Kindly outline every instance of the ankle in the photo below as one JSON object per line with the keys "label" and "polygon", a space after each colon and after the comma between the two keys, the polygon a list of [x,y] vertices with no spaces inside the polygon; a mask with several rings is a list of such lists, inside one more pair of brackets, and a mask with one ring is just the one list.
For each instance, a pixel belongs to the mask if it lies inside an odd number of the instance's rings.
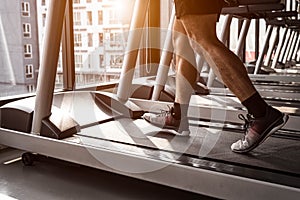
{"label": "ankle", "polygon": [[186,104],[182,104],[175,102],[174,103],[174,109],[172,114],[173,116],[176,120],[180,120],[182,118],[187,116],[188,106],[190,105]]}
{"label": "ankle", "polygon": [[247,109],[250,114],[254,116],[254,118],[258,118],[263,117],[265,116],[267,111],[268,105],[262,98],[258,92],[254,93],[254,94],[244,101],[242,103]]}

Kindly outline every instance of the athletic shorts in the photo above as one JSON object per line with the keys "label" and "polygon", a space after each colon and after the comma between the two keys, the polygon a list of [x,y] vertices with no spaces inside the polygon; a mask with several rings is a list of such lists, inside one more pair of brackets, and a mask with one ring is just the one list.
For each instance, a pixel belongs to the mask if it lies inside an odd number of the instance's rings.
{"label": "athletic shorts", "polygon": [[225,5],[225,4],[224,0],[174,0],[175,5],[176,17],[179,18],[185,15],[192,15],[211,14],[220,14],[222,9]]}

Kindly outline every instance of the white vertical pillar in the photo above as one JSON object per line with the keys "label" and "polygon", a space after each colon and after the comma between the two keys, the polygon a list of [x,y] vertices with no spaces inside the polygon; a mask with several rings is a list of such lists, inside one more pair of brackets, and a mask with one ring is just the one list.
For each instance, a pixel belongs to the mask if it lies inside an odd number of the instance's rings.
{"label": "white vertical pillar", "polygon": [[271,67],[272,68],[274,69],[276,66],[278,62],[280,54],[282,50],[285,39],[287,32],[288,29],[286,28],[281,28],[280,32],[278,33],[280,34],[279,37],[279,42],[276,49],[274,57],[272,62]]}
{"label": "white vertical pillar", "polygon": [[241,55],[243,51],[243,47],[245,43],[246,39],[246,35],[247,36],[251,21],[250,19],[245,19],[243,22],[242,28],[238,39],[236,50],[236,55],[240,57],[241,59]]}
{"label": "white vertical pillar", "polygon": [[254,69],[254,74],[258,74],[264,59],[264,56],[266,52],[269,40],[270,39],[273,28],[273,26],[272,25],[268,25],[264,41],[264,43],[261,50],[260,49],[260,53],[258,58],[256,62],[255,71]]}
{"label": "white vertical pillar", "polygon": [[39,134],[41,126],[41,122],[43,118],[48,117],[51,113],[51,109],[53,97],[53,93],[55,85],[55,80],[59,55],[60,48],[60,44],[62,35],[63,24],[66,6],[66,0],[51,0],[50,3],[49,9],[47,14],[46,29],[44,41],[44,48],[42,56],[41,65],[39,70],[39,74],[37,88],[37,92],[34,112],[32,129],[32,133]]}
{"label": "white vertical pillar", "polygon": [[278,31],[279,27],[277,26],[276,25],[273,29],[270,40],[270,42],[266,57],[264,62],[264,66],[269,66],[270,62],[271,62],[272,56],[275,46],[277,37],[278,37]]}
{"label": "white vertical pillar", "polygon": [[173,8],[170,19],[166,36],[166,38],[162,52],[162,53],[157,74],[156,81],[153,92],[152,96],[152,100],[157,100],[159,99],[160,93],[163,89],[167,81],[168,74],[171,61],[173,56],[173,52],[172,35],[173,24],[175,19],[175,9],[173,6]]}
{"label": "white vertical pillar", "polygon": [[150,0],[136,0],[135,3],[132,19],[129,32],[127,45],[125,53],[124,60],[122,67],[122,70],[118,87],[117,96],[120,101],[126,101],[128,100],[131,89],[134,72],[135,67],[139,50],[139,48],[143,32],[144,25],[149,4]]}

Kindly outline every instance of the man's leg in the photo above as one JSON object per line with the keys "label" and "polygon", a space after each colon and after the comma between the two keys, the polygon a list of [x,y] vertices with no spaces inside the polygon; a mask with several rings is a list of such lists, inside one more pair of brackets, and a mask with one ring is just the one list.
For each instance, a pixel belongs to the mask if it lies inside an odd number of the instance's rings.
{"label": "man's leg", "polygon": [[213,69],[216,74],[224,83],[239,99],[242,102],[252,96],[256,91],[251,81],[243,64],[240,59],[221,42],[219,40],[216,35],[216,30],[217,14],[212,14],[208,15],[187,15],[180,18],[191,40],[192,45],[195,51],[203,54],[206,60]]}
{"label": "man's leg", "polygon": [[190,45],[189,40],[187,36],[184,28],[180,20],[175,19],[173,29],[173,37],[174,53],[176,57],[176,90],[174,107],[175,113],[175,119],[181,119],[181,116],[187,117],[188,105],[190,101],[191,96],[194,91],[194,86],[196,81],[197,75],[196,62],[194,52]]}
{"label": "man's leg", "polygon": [[168,112],[161,114],[146,113],[143,117],[146,120],[156,125],[174,130],[176,135],[189,135],[189,128],[187,115],[190,99],[195,87],[197,75],[196,61],[194,52],[191,46],[190,47],[189,39],[186,34],[185,30],[183,26],[179,20],[175,19],[173,29],[173,37],[174,53],[176,61],[176,89],[174,105]]}
{"label": "man's leg", "polygon": [[241,102],[248,110],[250,114],[254,116],[252,119],[249,114],[247,118],[244,117],[245,122],[249,125],[245,137],[232,145],[232,150],[236,152],[243,153],[247,152],[255,148],[261,143],[270,135],[280,128],[286,123],[288,116],[269,106],[267,104],[261,97],[254,87],[241,60],[222,43],[218,39],[216,35],[216,22],[218,17],[217,14],[210,14],[206,15],[183,15],[180,19],[188,35],[191,39],[191,44],[196,52],[202,53],[206,60],[213,69],[216,74],[233,93],[238,97]]}
{"label": "man's leg", "polygon": [[212,14],[208,15],[187,15],[182,17],[181,20],[188,34],[191,39],[191,43],[197,53],[201,51],[206,60],[213,69],[216,74],[224,83],[239,99],[242,103],[247,108],[250,113],[256,117],[261,117],[265,115],[266,109],[268,105],[265,102],[260,96],[254,87],[248,75],[244,65],[238,57],[231,51],[217,38],[216,33],[216,23],[218,16],[216,14]]}

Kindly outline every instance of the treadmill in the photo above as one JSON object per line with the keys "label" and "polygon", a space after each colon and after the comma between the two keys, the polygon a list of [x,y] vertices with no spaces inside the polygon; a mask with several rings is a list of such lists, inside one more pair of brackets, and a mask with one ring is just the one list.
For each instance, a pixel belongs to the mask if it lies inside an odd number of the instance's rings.
{"label": "treadmill", "polygon": [[[191,137],[179,137],[152,125],[139,117],[145,112],[152,111],[158,112],[170,106],[171,102],[155,101],[129,97],[127,91],[133,81],[126,66],[133,67],[132,63],[135,58],[134,52],[124,59],[124,68],[117,94],[107,92],[91,90],[87,91],[76,91],[53,92],[53,86],[55,79],[56,62],[50,60],[58,58],[60,40],[65,11],[68,6],[67,0],[51,1],[47,23],[47,27],[58,27],[54,33],[49,31],[46,35],[46,47],[44,53],[44,58],[39,79],[37,95],[19,100],[12,101],[2,106],[0,110],[1,127],[0,132],[0,143],[7,146],[107,171],[209,196],[222,199],[295,199],[300,197],[300,148],[299,139],[288,137],[271,137],[262,145],[247,155],[242,155],[231,152],[230,144],[241,137],[241,130],[235,127],[215,127],[210,123],[206,126],[202,126],[199,122],[202,116],[189,115]],[[137,0],[135,5],[134,18],[130,29],[140,28],[150,0]],[[217,118],[225,124],[227,111],[223,109],[212,109],[210,113],[211,119]],[[25,153],[22,157],[24,164],[30,164],[34,156],[30,153]],[[190,110],[194,111],[198,104],[192,104]],[[138,33],[134,32],[129,37],[136,38]]]}

